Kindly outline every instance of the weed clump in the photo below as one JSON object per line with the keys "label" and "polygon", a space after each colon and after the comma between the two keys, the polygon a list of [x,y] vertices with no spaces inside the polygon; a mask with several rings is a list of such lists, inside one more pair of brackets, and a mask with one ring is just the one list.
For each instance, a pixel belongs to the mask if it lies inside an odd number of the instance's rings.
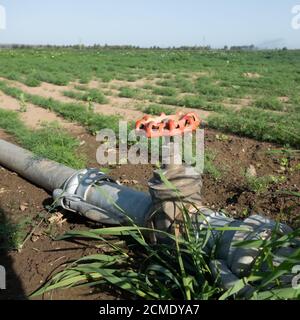
{"label": "weed clump", "polygon": [[96,89],[89,89],[85,91],[83,90],[82,88],[80,92],[74,91],[64,91],[63,94],[68,97],[86,102],[92,101],[100,104],[105,104],[109,101],[108,100],[102,92]]}
{"label": "weed clump", "polygon": [[161,113],[165,113],[167,115],[171,115],[177,112],[176,111],[174,108],[169,108],[159,105],[153,104],[148,106],[144,108],[143,107],[143,112],[147,114],[156,115],[161,115]]}
{"label": "weed clump", "polygon": [[20,119],[18,113],[0,109],[0,127],[10,134],[12,134],[23,147],[31,151],[38,156],[53,160],[71,167],[78,169],[84,167],[86,161],[82,155],[78,155],[77,150],[79,146],[80,142],[69,134],[55,122],[51,123],[44,123],[42,127],[34,131],[26,127]]}
{"label": "weed clump", "polygon": [[260,109],[271,110],[278,111],[282,111],[284,110],[284,106],[282,104],[278,99],[274,98],[261,98],[255,101],[254,100],[253,106]]}

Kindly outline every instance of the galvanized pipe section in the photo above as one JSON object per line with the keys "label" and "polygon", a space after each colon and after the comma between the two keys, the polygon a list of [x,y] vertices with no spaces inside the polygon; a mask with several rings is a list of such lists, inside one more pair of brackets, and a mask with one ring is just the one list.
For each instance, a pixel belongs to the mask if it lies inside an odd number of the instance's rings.
{"label": "galvanized pipe section", "polygon": [[61,200],[61,204],[65,209],[79,213],[87,218],[100,223],[117,225],[129,223],[130,220],[140,226],[144,226],[145,218],[149,211],[152,205],[152,201],[151,196],[147,193],[139,192],[121,185],[105,180],[97,182],[90,180],[84,175],[94,170],[87,170],[77,171],[53,161],[43,159],[24,149],[0,139],[0,165],[10,169],[34,184],[54,193],[55,200]]}
{"label": "galvanized pipe section", "polygon": [[54,190],[53,195],[54,199],[57,200],[57,204],[68,210],[77,212],[91,220],[105,224],[116,225],[124,225],[133,223],[139,226],[144,226],[146,218],[152,207],[152,199],[148,193],[140,192],[121,185],[113,181],[103,173],[96,169],[85,169],[77,172],[66,181],[62,189],[58,189]]}
{"label": "galvanized pipe section", "polygon": [[61,188],[66,180],[77,171],[72,169],[53,161],[52,161],[38,157],[29,151],[0,139],[0,164],[8,169],[17,173],[34,184],[41,187],[46,190],[52,192],[54,189]]}
{"label": "galvanized pipe section", "polygon": [[152,207],[152,200],[150,195],[146,193],[136,191],[132,189],[119,185],[108,182],[102,182],[100,185],[92,187],[88,193],[87,200],[88,203],[92,204],[108,213],[108,217],[117,217],[117,220],[113,223],[108,221],[105,223],[114,224],[131,224],[130,220],[136,225],[144,227],[145,225],[145,219]]}

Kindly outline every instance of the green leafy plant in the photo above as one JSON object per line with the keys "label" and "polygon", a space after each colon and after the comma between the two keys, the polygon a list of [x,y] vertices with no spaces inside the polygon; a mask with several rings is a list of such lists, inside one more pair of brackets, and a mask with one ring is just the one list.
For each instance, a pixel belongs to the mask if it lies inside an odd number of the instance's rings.
{"label": "green leafy plant", "polygon": [[27,112],[27,104],[26,99],[24,93],[21,93],[20,96],[20,112],[25,113],[23,112]]}
{"label": "green leafy plant", "polygon": [[289,166],[289,159],[287,158],[282,158],[280,161],[280,165],[285,168],[288,168]]}
{"label": "green leafy plant", "polygon": [[88,103],[88,110],[90,113],[94,112],[95,107],[93,103],[93,99],[92,97],[88,97],[87,99]]}
{"label": "green leafy plant", "polygon": [[217,167],[217,166],[215,163],[216,156],[215,152],[214,152],[210,150],[206,150],[205,155],[205,161],[204,172],[209,175],[216,180],[220,180],[223,174],[222,173],[221,169]]}
{"label": "green leafy plant", "polygon": [[284,106],[282,104],[278,99],[274,98],[263,98],[256,100],[253,105],[254,107],[262,109],[273,110],[280,111],[284,110]]}
{"label": "green leafy plant", "polygon": [[152,104],[142,109],[144,113],[154,115],[161,115],[161,113],[165,113],[167,115],[171,115],[176,113],[176,109],[172,108],[169,108],[159,105]]}
{"label": "green leafy plant", "polygon": [[175,96],[177,92],[176,91],[174,88],[168,87],[157,87],[152,90],[153,94],[157,95],[166,96]]}
{"label": "green leafy plant", "polygon": [[[275,229],[271,239],[239,242],[235,246],[246,248],[260,248],[260,253],[253,266],[249,275],[236,282],[228,291],[218,286],[218,281],[213,280],[209,265],[209,261],[213,258],[213,252],[209,252],[205,249],[208,241],[214,231],[227,232],[241,229],[228,227],[218,228],[212,228],[196,229],[185,209],[183,229],[184,236],[173,235],[160,231],[154,231],[169,239],[168,244],[151,245],[144,235],[154,230],[134,226],[109,228],[86,231],[72,231],[63,236],[58,240],[83,239],[98,241],[111,247],[110,254],[98,254],[81,258],[75,262],[71,262],[67,268],[57,274],[47,283],[35,292],[34,297],[52,290],[82,286],[100,286],[106,284],[128,292],[135,297],[146,299],[183,299],[187,300],[228,299],[295,299],[300,297],[300,290],[285,287],[280,280],[283,275],[290,274],[294,265],[298,263],[300,255],[300,250],[296,250],[290,257],[276,266],[271,263],[273,255],[277,250],[292,243],[300,234],[299,230],[284,236],[279,236]],[[104,239],[108,236],[121,236],[131,242],[130,251],[126,248],[115,245]],[[237,294],[248,285],[252,285],[254,289],[245,297]],[[262,268],[267,263],[269,267],[268,271],[261,272]]]}
{"label": "green leafy plant", "polygon": [[44,123],[41,128],[34,131],[26,127],[20,119],[18,113],[0,109],[0,128],[4,129],[8,133],[14,136],[19,143],[24,147],[32,151],[38,156],[45,157],[51,160],[53,160],[78,169],[85,166],[85,160],[82,155],[78,154],[77,149],[79,146],[79,141],[70,135],[56,123]]}
{"label": "green leafy plant", "polygon": [[100,91],[96,89],[89,89],[85,91],[84,90],[80,90],[80,92],[74,91],[64,91],[63,94],[68,97],[83,101],[88,102],[92,101],[100,104],[104,104],[108,102],[108,101],[104,94]]}
{"label": "green leafy plant", "polygon": [[139,93],[139,90],[134,88],[124,87],[120,88],[120,90],[119,97],[124,98],[130,98],[134,99],[138,97]]}
{"label": "green leafy plant", "polygon": [[246,185],[249,190],[258,194],[266,192],[271,185],[273,184],[277,184],[282,183],[286,181],[286,177],[284,176],[275,176],[271,175],[259,177],[255,176],[252,176],[246,173],[245,175]]}
{"label": "green leafy plant", "polygon": [[23,219],[19,222],[18,223],[14,223],[8,220],[2,212],[1,208],[0,210],[0,251],[1,249],[8,250],[18,250],[20,249],[25,236],[25,232],[24,230],[28,223],[27,219]]}
{"label": "green leafy plant", "polygon": [[217,140],[220,141],[225,142],[223,141],[228,141],[229,139],[228,135],[222,134],[217,134],[216,137]]}

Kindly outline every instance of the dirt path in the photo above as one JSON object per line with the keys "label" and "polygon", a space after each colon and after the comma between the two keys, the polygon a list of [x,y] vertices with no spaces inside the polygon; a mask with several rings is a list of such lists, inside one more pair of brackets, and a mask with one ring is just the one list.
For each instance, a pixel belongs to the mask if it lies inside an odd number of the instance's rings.
{"label": "dirt path", "polygon": [[[79,134],[85,131],[83,127],[67,121],[63,119],[54,113],[50,111],[40,107],[34,105],[26,102],[26,112],[20,112],[20,117],[26,126],[33,129],[40,128],[43,123],[47,122],[51,122],[55,121],[59,123],[62,127],[75,134]],[[5,110],[20,111],[20,103],[18,100],[6,95],[0,91],[0,108]]]}

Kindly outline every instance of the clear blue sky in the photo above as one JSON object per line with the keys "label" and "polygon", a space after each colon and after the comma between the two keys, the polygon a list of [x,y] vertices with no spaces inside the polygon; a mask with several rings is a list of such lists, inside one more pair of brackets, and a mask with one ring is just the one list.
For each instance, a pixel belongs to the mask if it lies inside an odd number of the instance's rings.
{"label": "clear blue sky", "polygon": [[291,25],[292,14],[291,10],[294,5],[300,4],[300,0],[83,0],[0,0],[0,4],[6,8],[7,16],[7,30],[0,30],[0,43],[59,44],[92,44],[96,43],[105,44],[129,44],[143,46],[157,45],[161,46],[198,45],[208,44],[214,47],[221,47],[228,45],[252,44],[269,47],[284,46],[291,48],[300,48],[300,30],[292,30]]}

